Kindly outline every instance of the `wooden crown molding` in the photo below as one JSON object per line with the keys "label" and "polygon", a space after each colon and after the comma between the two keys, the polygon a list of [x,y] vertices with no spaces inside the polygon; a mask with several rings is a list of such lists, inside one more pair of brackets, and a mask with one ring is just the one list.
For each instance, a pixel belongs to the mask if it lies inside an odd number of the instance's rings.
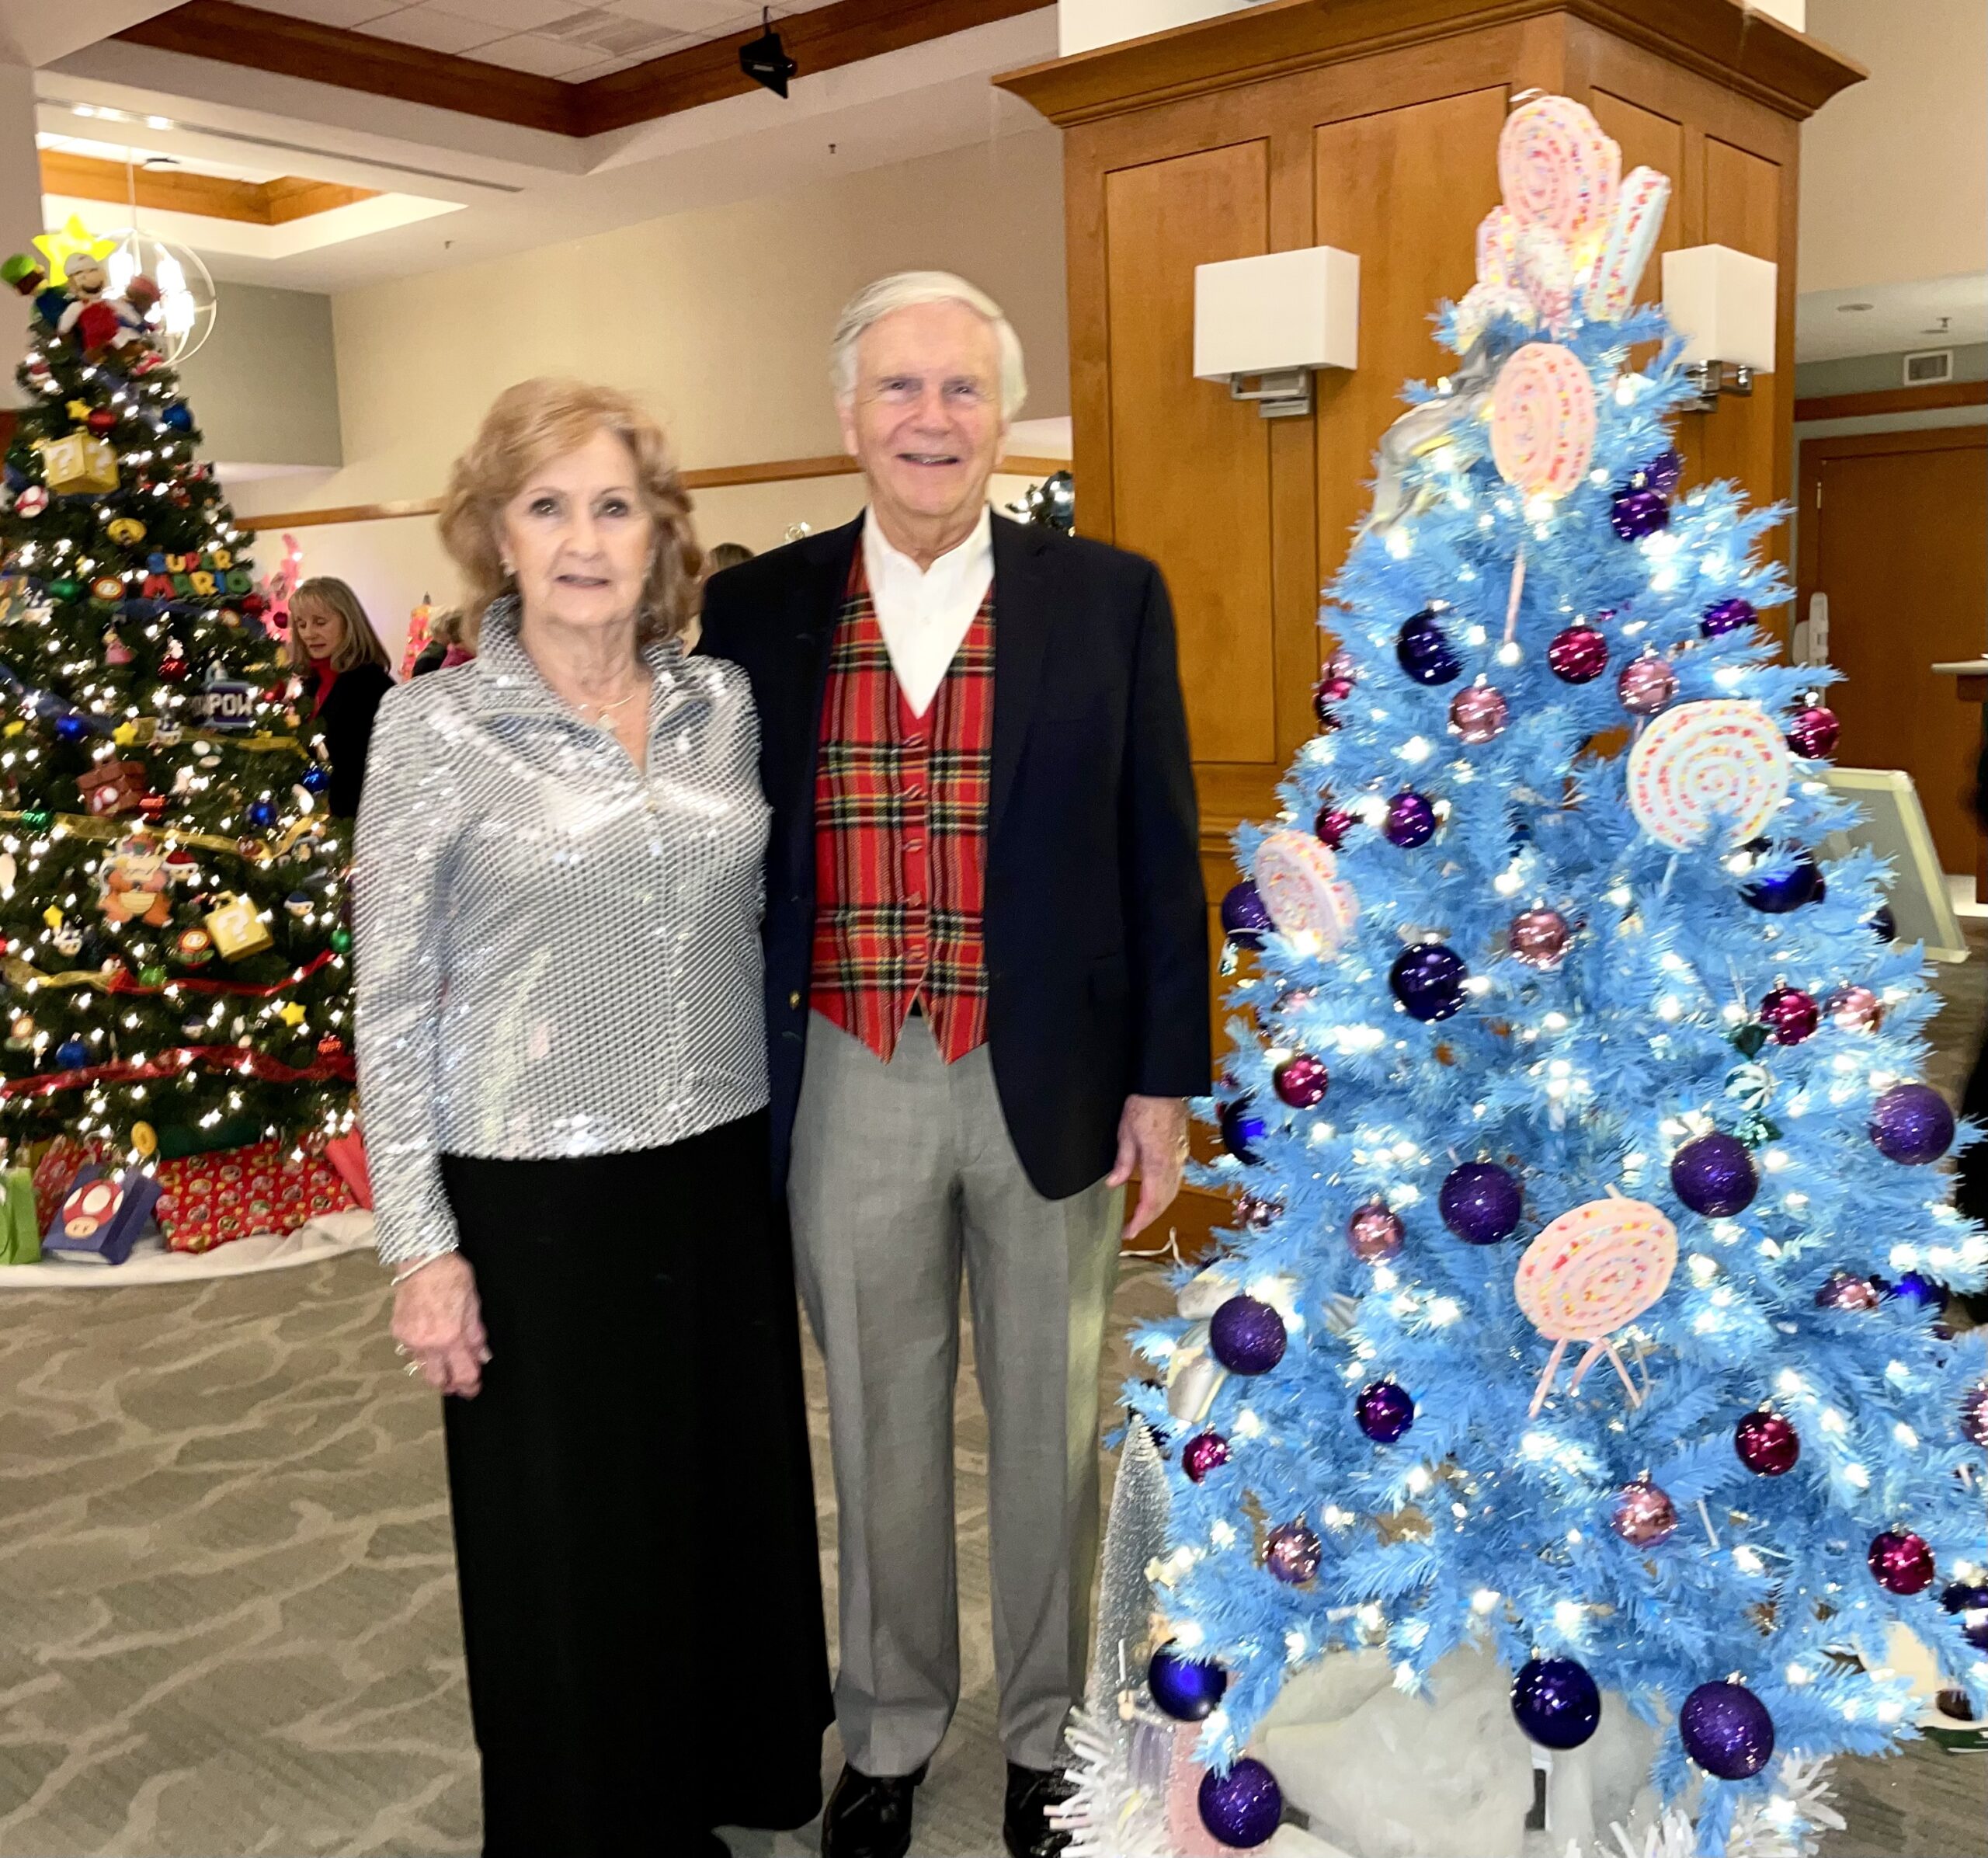
{"label": "wooden crown molding", "polygon": [[1000,75],[994,82],[1026,100],[1059,127],[1084,123],[1178,99],[1552,14],[1587,23],[1709,77],[1799,121],[1838,92],[1868,75],[1852,60],[1733,0],[1265,0],[1242,11]]}
{"label": "wooden crown molding", "polygon": [[373,190],[294,177],[281,177],[262,183],[252,183],[177,169],[128,169],[122,163],[57,150],[43,150],[40,156],[42,190],[45,193],[200,216],[271,227],[377,197]]}
{"label": "wooden crown molding", "polygon": [[1972,381],[1796,399],[1793,417],[1797,423],[1852,417],[1879,416],[1988,405],[1988,381]]}
{"label": "wooden crown molding", "polygon": [[[583,83],[569,83],[308,21],[235,0],[186,0],[186,3],[114,34],[124,41],[575,137],[609,133],[756,89],[738,66],[738,48],[751,33],[740,33],[703,43]],[[1041,9],[1048,0],[838,0],[777,22],[783,40],[805,77]]]}

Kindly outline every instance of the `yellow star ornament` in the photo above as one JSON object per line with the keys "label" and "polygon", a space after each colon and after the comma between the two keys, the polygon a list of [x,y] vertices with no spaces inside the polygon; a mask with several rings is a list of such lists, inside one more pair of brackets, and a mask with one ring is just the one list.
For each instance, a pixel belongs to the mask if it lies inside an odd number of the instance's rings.
{"label": "yellow star ornament", "polygon": [[306,1017],[305,1009],[297,1003],[291,1002],[285,1004],[280,1011],[279,1016],[285,1024],[293,1028],[301,1025]]}
{"label": "yellow star ornament", "polygon": [[103,263],[116,249],[120,242],[116,238],[100,238],[92,233],[73,211],[64,227],[59,231],[46,232],[36,236],[32,242],[46,259],[47,274],[51,284],[66,282],[67,266],[73,256],[85,256]]}

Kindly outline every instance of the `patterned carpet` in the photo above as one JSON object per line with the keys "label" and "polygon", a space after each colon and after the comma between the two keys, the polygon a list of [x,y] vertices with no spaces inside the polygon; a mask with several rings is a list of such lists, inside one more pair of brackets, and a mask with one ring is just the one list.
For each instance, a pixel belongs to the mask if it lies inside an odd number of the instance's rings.
{"label": "patterned carpet", "polygon": [[[0,1858],[212,1858],[214,1854],[447,1854],[477,1850],[479,1816],[463,1683],[436,1402],[398,1374],[386,1333],[386,1287],[368,1259],[358,1258],[188,1289],[0,1293]],[[944,1858],[997,1853],[1000,1776],[986,1631],[984,1431],[969,1376],[963,1377],[958,1445],[965,1699],[920,1800],[917,1853]],[[1920,1748],[1898,1762],[1844,1763],[1837,1784],[1851,1825],[1829,1846],[1830,1858],[1983,1858],[1988,1852],[1988,1760]],[[1938,1082],[1956,1091],[1988,987],[1981,961],[1947,974]],[[1165,1300],[1153,1272],[1128,1270],[1117,1303],[1126,1323]],[[811,1837],[734,1835],[741,1858],[784,1858],[814,1849]],[[832,1544],[818,1362],[809,1363],[825,1544]]]}

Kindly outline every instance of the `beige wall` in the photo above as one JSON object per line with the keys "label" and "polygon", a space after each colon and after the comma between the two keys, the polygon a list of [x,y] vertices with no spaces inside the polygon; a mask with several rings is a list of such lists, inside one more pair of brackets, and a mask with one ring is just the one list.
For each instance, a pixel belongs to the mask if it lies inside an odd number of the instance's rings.
{"label": "beige wall", "polygon": [[1799,287],[1807,292],[1976,273],[1988,269],[1988,5],[1983,0],[1808,0],[1808,33],[1866,65],[1872,77],[1834,99],[1803,128]]}

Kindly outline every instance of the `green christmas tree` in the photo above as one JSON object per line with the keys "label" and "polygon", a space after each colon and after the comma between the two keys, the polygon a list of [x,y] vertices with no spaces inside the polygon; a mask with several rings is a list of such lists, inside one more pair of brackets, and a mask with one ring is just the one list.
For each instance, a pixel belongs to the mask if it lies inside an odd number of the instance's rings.
{"label": "green christmas tree", "polygon": [[244,539],[199,448],[200,434],[151,327],[158,294],[140,277],[114,296],[106,262],[113,250],[74,221],[0,270],[34,310],[19,380],[26,400],[9,442],[0,494],[0,965],[6,991],[0,1056],[0,1136],[17,1143],[64,1133],[142,1155],[208,1150],[341,1129],[352,1113],[345,836],[324,810],[328,772],[306,739],[280,642],[266,628]]}

